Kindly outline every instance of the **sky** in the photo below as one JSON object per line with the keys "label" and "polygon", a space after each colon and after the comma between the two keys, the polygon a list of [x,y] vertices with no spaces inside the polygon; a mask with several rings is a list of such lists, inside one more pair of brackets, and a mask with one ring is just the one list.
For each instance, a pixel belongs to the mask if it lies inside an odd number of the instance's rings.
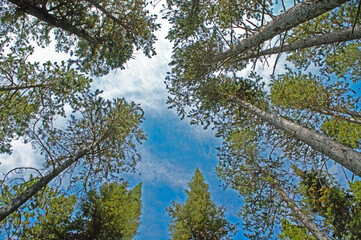
{"label": "sky", "polygon": [[[241,206],[241,200],[236,192],[230,189],[224,190],[215,173],[215,168],[217,164],[216,147],[221,145],[221,140],[214,137],[214,133],[210,130],[205,131],[201,126],[191,126],[188,119],[180,120],[175,111],[168,109],[166,102],[168,96],[164,82],[167,73],[171,69],[167,66],[171,58],[172,44],[165,39],[169,26],[167,22],[159,17],[158,22],[162,23],[162,29],[156,33],[158,40],[155,46],[158,54],[150,59],[139,53],[135,53],[135,59],[130,60],[125,66],[125,70],[116,70],[101,78],[95,78],[92,84],[92,90],[99,89],[103,90],[103,97],[110,99],[115,98],[124,98],[128,101],[133,101],[139,104],[144,109],[146,119],[142,124],[142,128],[149,139],[137,147],[142,156],[142,160],[137,166],[137,174],[125,173],[120,175],[130,182],[131,187],[136,186],[139,182],[143,182],[143,207],[139,232],[135,239],[142,240],[150,239],[159,240],[168,239],[168,225],[170,221],[165,208],[173,201],[185,203],[186,195],[184,189],[188,188],[188,183],[191,179],[196,168],[200,169],[210,187],[211,196],[217,205],[223,205],[227,207],[226,218],[233,223],[237,223],[241,221],[237,214]],[[12,155],[0,155],[0,175],[4,176],[7,171],[16,167],[40,167],[42,156],[28,144],[24,145],[19,140],[12,143],[14,151]],[[37,48],[35,54],[29,58],[29,61],[62,61],[66,56],[53,52],[53,45],[45,49]],[[240,230],[235,239],[243,239]],[[157,9],[151,11],[158,11],[162,4],[158,4]]]}
{"label": "sky", "polygon": [[[227,206],[226,217],[231,223],[240,223],[242,219],[237,215],[243,203],[235,190],[228,189],[224,190],[215,173],[215,168],[218,162],[216,148],[221,145],[222,141],[216,138],[211,130],[205,130],[200,126],[189,125],[189,119],[180,120],[175,110],[168,109],[166,102],[168,94],[164,82],[166,75],[170,70],[168,64],[171,60],[172,44],[165,37],[169,28],[169,24],[158,15],[158,20],[162,25],[161,30],[156,33],[158,40],[155,46],[158,55],[148,59],[141,53],[136,53],[134,58],[127,63],[124,70],[116,70],[101,78],[95,78],[91,90],[99,89],[103,90],[103,97],[110,99],[115,98],[124,98],[128,101],[133,101],[141,105],[145,113],[145,120],[141,126],[149,139],[137,147],[142,156],[142,160],[137,166],[137,173],[124,173],[120,175],[130,182],[131,187],[136,186],[139,182],[143,182],[143,207],[139,232],[135,239],[142,240],[152,239],[157,240],[169,239],[168,225],[170,221],[165,208],[173,201],[185,203],[186,195],[184,189],[188,188],[188,183],[191,179],[196,168],[200,169],[210,187],[211,196],[217,205],[223,205]],[[9,170],[19,166],[39,167],[39,159],[43,158],[29,144],[25,145],[16,140],[13,144],[14,151],[11,156],[0,155],[0,174],[4,174]],[[48,49],[38,49],[29,61],[44,61],[48,60],[57,61],[64,59],[64,54],[48,54],[54,49],[51,45]],[[258,64],[256,69],[258,74],[268,76],[272,73],[274,57],[268,60],[269,65]],[[239,231],[234,239],[246,239],[243,235],[240,224]],[[282,71],[284,60],[280,59],[277,68],[278,72]],[[154,12],[158,12],[162,4],[158,4]],[[251,68],[247,68],[244,73],[245,77]]]}

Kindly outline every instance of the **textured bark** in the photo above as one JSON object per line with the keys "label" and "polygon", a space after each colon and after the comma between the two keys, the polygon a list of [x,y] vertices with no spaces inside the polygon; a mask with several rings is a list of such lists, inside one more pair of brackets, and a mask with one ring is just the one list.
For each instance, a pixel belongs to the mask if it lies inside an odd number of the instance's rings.
{"label": "textured bark", "polygon": [[352,34],[352,28],[347,29],[334,32],[326,34],[313,37],[308,39],[296,41],[292,43],[285,45],[264,50],[259,52],[260,53],[255,52],[242,56],[237,57],[237,60],[247,60],[258,57],[263,56],[293,51],[301,49],[313,47],[322,45],[327,44],[350,41],[355,40],[361,38],[361,26],[356,26]]}
{"label": "textured bark", "polygon": [[18,90],[34,88],[46,87],[50,85],[48,84],[41,83],[39,84],[34,84],[18,85],[12,85],[4,86],[0,86],[0,91],[5,91]]}
{"label": "textured bark", "polygon": [[223,61],[230,58],[233,58],[240,54],[257,46],[267,40],[269,40],[281,33],[282,33],[307,21],[315,18],[322,14],[327,12],[335,8],[350,0],[304,0],[304,1],[291,8],[284,13],[279,15],[266,25],[260,29],[260,31],[256,33],[245,39],[239,43],[233,48],[225,52],[215,56],[211,61],[216,62]]}
{"label": "textured bark", "polygon": [[7,0],[10,2],[19,7],[19,9],[23,12],[33,16],[49,24],[50,25],[64,30],[71,34],[73,34],[81,38],[94,43],[98,40],[89,35],[86,31],[75,26],[63,19],[59,19],[55,16],[49,13],[47,9],[36,5],[31,1],[27,0]]}
{"label": "textured bark", "polygon": [[289,197],[287,193],[283,191],[283,190],[279,185],[278,183],[274,182],[270,182],[274,189],[276,189],[279,195],[284,202],[286,202],[287,206],[292,210],[292,212],[304,225],[312,234],[317,240],[327,240],[328,238],[312,221],[302,210],[302,209],[297,206],[294,200]]}
{"label": "textured bark", "polygon": [[77,161],[84,156],[93,148],[97,145],[97,142],[84,149],[75,152],[74,156],[65,161],[63,164],[49,172],[42,178],[32,185],[26,190],[18,196],[12,200],[4,206],[0,208],[0,221],[1,221],[19,208],[23,204],[36,194],[51,181]]}
{"label": "textured bark", "polygon": [[350,171],[358,176],[361,176],[361,153],[356,151],[353,149],[342,144],[332,140],[325,136],[319,134],[307,128],[294,123],[276,115],[258,108],[251,104],[240,99],[234,99],[235,102],[250,112],[254,114],[263,120],[273,125],[277,128],[282,130],[291,136],[305,143],[314,149],[336,161],[338,163]]}

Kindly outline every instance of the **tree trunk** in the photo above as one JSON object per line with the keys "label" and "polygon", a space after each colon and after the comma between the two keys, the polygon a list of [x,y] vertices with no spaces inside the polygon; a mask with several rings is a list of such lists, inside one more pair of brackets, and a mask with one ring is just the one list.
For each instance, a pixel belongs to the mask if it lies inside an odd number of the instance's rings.
{"label": "tree trunk", "polygon": [[293,199],[290,198],[287,193],[284,192],[277,182],[270,182],[274,189],[276,189],[278,193],[282,200],[286,202],[287,206],[292,210],[292,212],[304,225],[312,234],[317,240],[328,240],[327,236],[315,225],[312,221],[302,210],[302,209],[297,206]]}
{"label": "tree trunk", "polygon": [[19,85],[11,85],[5,86],[7,85],[0,86],[0,91],[5,91],[18,90],[34,88],[46,87],[50,85],[49,84],[39,83],[35,84],[31,84]]}
{"label": "tree trunk", "polygon": [[264,111],[251,104],[240,99],[234,99],[235,102],[247,110],[268,123],[273,125],[277,128],[282,130],[291,136],[305,143],[314,149],[336,161],[338,163],[350,171],[358,176],[361,176],[361,153],[356,151],[349,147],[347,147],[342,144],[332,140],[325,136],[319,134],[307,128],[294,123],[276,115],[272,113]]}
{"label": "tree trunk", "polygon": [[326,34],[313,37],[308,39],[296,41],[292,43],[285,45],[264,50],[259,52],[260,53],[255,52],[238,57],[237,56],[237,60],[247,60],[258,57],[263,56],[293,51],[301,49],[313,47],[328,44],[339,42],[343,42],[355,40],[361,38],[361,26],[356,26],[352,34],[352,28],[347,29],[334,32]]}
{"label": "tree trunk", "polygon": [[0,222],[16,210],[23,204],[27,201],[32,197],[36,195],[38,191],[39,191],[44,187],[51,181],[77,161],[84,156],[94,147],[99,143],[95,142],[84,149],[75,152],[74,156],[65,161],[63,164],[49,172],[42,178],[32,185],[18,196],[12,200],[4,206],[0,208]]}
{"label": "tree trunk", "polygon": [[126,30],[129,31],[131,31],[122,21],[115,17],[110,13],[102,6],[96,1],[94,0],[85,0],[88,2],[92,5],[99,10],[109,18],[113,20],[114,22],[118,24]]}
{"label": "tree trunk", "polygon": [[307,21],[315,18],[322,14],[327,12],[335,8],[350,0],[304,0],[304,1],[289,9],[289,10],[273,19],[273,20],[263,27],[256,33],[245,39],[239,43],[233,48],[214,57],[210,61],[217,63],[224,60],[235,57],[240,54],[257,46],[267,40],[269,40],[281,33],[282,33]]}
{"label": "tree trunk", "polygon": [[31,1],[27,0],[7,0],[10,2],[19,7],[22,12],[26,13],[35,17],[49,24],[50,25],[64,30],[71,34],[73,34],[77,36],[90,42],[95,43],[99,41],[90,35],[85,31],[73,25],[67,21],[62,19],[58,19],[58,18],[51,14],[49,14],[48,10],[45,8],[40,7],[36,5]]}

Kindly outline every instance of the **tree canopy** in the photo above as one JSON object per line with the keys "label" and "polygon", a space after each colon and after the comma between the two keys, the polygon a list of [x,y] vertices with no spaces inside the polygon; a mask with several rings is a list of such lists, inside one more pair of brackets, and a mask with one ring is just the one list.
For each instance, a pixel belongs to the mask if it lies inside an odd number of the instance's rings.
{"label": "tree canopy", "polygon": [[187,196],[187,201],[183,204],[172,202],[171,206],[167,208],[168,213],[171,218],[171,223],[169,227],[171,238],[175,240],[196,239],[231,239],[236,229],[235,225],[228,222],[225,218],[225,207],[217,207],[211,198],[209,191],[209,186],[204,182],[205,180],[201,172],[197,168],[194,175],[189,183],[189,190],[186,190]]}

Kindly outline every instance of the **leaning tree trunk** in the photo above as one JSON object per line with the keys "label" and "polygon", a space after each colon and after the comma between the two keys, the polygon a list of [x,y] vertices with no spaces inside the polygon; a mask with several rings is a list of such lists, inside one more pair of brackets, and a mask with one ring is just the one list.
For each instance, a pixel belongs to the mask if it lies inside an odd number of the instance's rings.
{"label": "leaning tree trunk", "polygon": [[315,18],[322,14],[327,12],[335,8],[340,6],[350,0],[304,0],[304,1],[291,8],[284,13],[279,15],[266,25],[260,29],[260,31],[256,33],[245,39],[239,43],[233,48],[225,52],[221,53],[210,60],[210,65],[213,62],[217,63],[226,59],[233,58],[242,53],[253,48],[266,41],[271,39],[281,33],[282,33],[307,21]]}
{"label": "leaning tree trunk", "polygon": [[355,26],[354,30],[351,28],[330,33],[316,36],[308,39],[300,40],[293,42],[289,44],[278,47],[271,48],[257,52],[250,53],[236,58],[237,61],[242,60],[248,60],[250,59],[268,55],[276,54],[298,50],[317,46],[334,43],[341,42],[356,40],[361,38],[361,26]]}
{"label": "leaning tree trunk", "polygon": [[51,84],[37,83],[36,84],[32,84],[16,85],[1,85],[0,87],[0,91],[8,91],[17,90],[30,89],[46,87],[50,85]]}
{"label": "leaning tree trunk", "polygon": [[97,141],[84,149],[75,152],[74,156],[65,161],[63,164],[49,172],[43,177],[32,185],[18,196],[12,200],[4,206],[0,208],[0,221],[1,221],[19,208],[23,204],[27,201],[32,197],[36,195],[38,191],[39,191],[55,178],[61,173],[67,169],[73,164],[83,157],[93,148],[97,145]]}
{"label": "leaning tree trunk", "polygon": [[317,240],[328,240],[327,236],[317,227],[307,215],[303,212],[301,208],[298,207],[294,200],[289,197],[287,193],[283,191],[283,190],[278,183],[274,181],[275,182],[269,182],[272,186],[278,193],[278,194],[283,201],[286,202],[287,206],[291,209],[293,214],[297,217],[312,234]]}
{"label": "leaning tree trunk", "polygon": [[21,11],[25,13],[33,16],[47,23],[52,26],[62,29],[66,31],[90,42],[94,43],[98,42],[97,40],[84,30],[74,25],[63,19],[60,19],[53,15],[49,13],[45,6],[38,5],[34,4],[34,1],[24,0],[8,0],[8,1],[17,6],[18,6]]}
{"label": "leaning tree trunk", "polygon": [[305,127],[299,125],[274,114],[263,110],[247,102],[240,99],[233,99],[233,101],[241,106],[258,117],[272,125],[273,125],[277,128],[282,130],[291,136],[305,143],[314,149],[336,161],[338,163],[343,166],[356,175],[361,176],[361,153],[356,151],[355,150],[340,143],[332,140],[325,136],[319,134]]}

